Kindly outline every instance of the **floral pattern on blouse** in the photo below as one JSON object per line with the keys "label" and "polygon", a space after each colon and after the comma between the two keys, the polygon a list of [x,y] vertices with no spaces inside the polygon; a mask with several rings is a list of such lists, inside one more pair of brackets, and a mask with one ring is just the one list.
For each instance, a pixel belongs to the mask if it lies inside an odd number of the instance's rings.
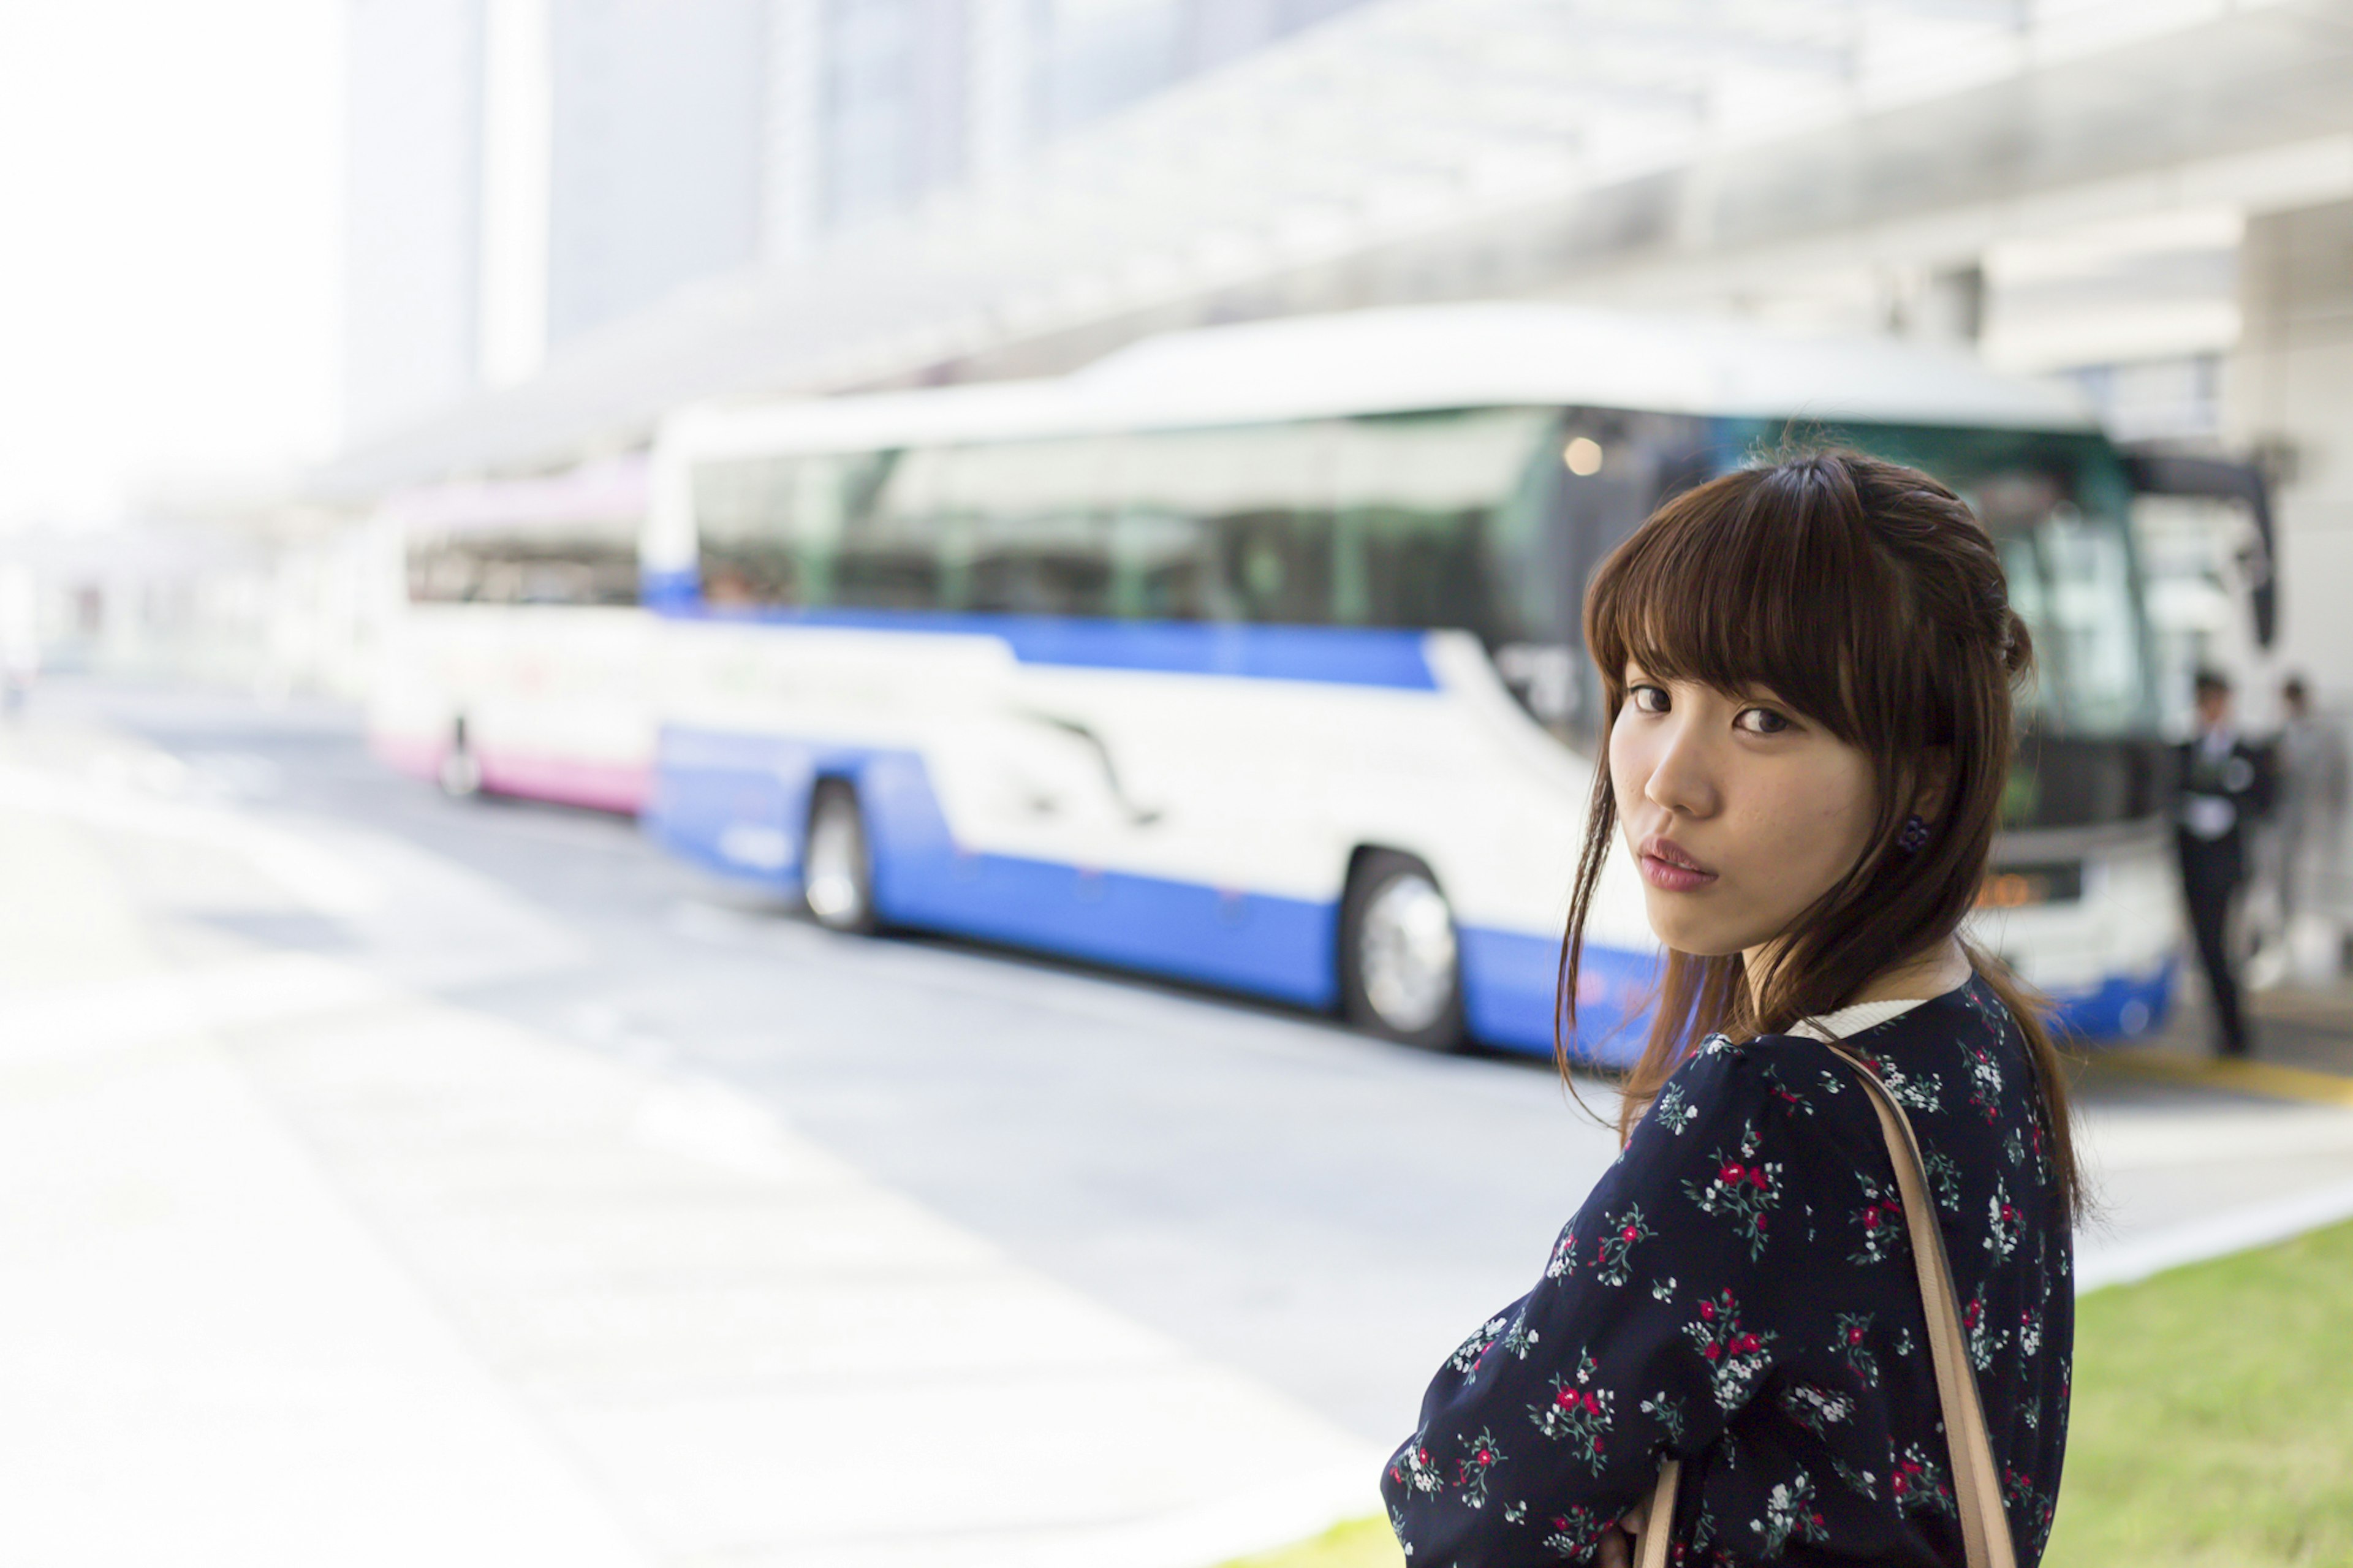
{"label": "floral pattern on blouse", "polygon": [[[1849,1067],[1807,1037],[1766,1036],[1741,1045],[1716,1036],[1681,1066],[1558,1239],[1533,1290],[1479,1328],[1441,1368],[1424,1399],[1419,1426],[1386,1467],[1381,1490],[1411,1568],[1485,1568],[1594,1561],[1608,1526],[1647,1497],[1665,1454],[1684,1459],[1672,1558],[1678,1564],[1822,1563],[1854,1560],[1957,1564],[1963,1555],[1925,1321],[1901,1201],[1875,1114]],[[1904,1104],[1924,1153],[2021,1568],[2040,1562],[2052,1520],[2065,1439],[2073,1333],[2073,1248],[2023,1038],[1990,987],[1972,982],[1846,1040]]]}

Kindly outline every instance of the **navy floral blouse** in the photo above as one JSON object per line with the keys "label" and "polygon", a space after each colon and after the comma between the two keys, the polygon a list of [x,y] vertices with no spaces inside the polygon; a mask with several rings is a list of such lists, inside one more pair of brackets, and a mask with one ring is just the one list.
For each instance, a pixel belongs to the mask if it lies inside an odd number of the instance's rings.
{"label": "navy floral blouse", "polygon": [[[1961,1563],[1963,1552],[1916,1277],[1883,1135],[1854,1072],[1812,1038],[1770,1035],[1740,1045],[1715,1036],[1681,1066],[1566,1229],[1532,1291],[1483,1324],[1440,1369],[1424,1399],[1419,1427],[1388,1462],[1381,1489],[1412,1568],[1483,1568],[1594,1561],[1604,1531],[1648,1494],[1666,1452],[1684,1459],[1672,1557],[1677,1563]],[[2072,1242],[2023,1038],[1990,987],[1971,983],[1846,1039],[1904,1105],[1925,1154],[2021,1568],[2040,1561],[2052,1519],[2065,1437],[2073,1333]]]}

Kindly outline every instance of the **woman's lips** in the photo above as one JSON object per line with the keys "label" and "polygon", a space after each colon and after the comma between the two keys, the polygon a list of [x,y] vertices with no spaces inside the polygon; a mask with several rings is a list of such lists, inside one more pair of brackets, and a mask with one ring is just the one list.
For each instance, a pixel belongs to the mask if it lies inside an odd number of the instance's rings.
{"label": "woman's lips", "polygon": [[1653,837],[1644,842],[1638,858],[1642,874],[1651,886],[1672,892],[1692,891],[1717,880],[1716,873],[1702,868],[1689,855],[1664,837]]}

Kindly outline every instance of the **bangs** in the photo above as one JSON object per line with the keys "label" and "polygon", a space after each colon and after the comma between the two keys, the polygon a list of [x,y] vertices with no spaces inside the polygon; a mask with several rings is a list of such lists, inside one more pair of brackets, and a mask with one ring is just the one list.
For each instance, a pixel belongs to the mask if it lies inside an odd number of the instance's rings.
{"label": "bangs", "polygon": [[1728,474],[1668,502],[1609,558],[1592,583],[1586,606],[1586,638],[1615,714],[1623,702],[1629,661],[1659,679],[1703,684],[1730,696],[1762,688],[1850,744],[1880,751],[1897,738],[1875,733],[1863,715],[1919,709],[1933,699],[1903,626],[1909,618],[1905,584],[1860,526],[1862,509],[1841,470],[1799,463]]}

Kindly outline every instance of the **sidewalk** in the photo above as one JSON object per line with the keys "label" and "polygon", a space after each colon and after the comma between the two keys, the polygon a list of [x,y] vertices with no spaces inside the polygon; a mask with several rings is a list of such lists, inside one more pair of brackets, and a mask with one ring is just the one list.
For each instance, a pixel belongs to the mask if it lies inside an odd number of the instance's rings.
{"label": "sidewalk", "polygon": [[[333,852],[177,806],[151,814],[135,796],[44,795],[37,770],[0,764],[0,1510],[11,1563],[754,1564],[1187,1568],[1304,1535],[1371,1507],[1378,1457],[1305,1411],[1110,1312],[865,1179],[727,1088],[610,1060],[419,994],[335,957],[160,930],[158,906],[237,904],[247,930],[291,929],[306,900],[398,898],[384,867],[338,865]],[[493,920],[495,891],[484,889],[469,919]]]}
{"label": "sidewalk", "polygon": [[157,965],[107,853],[79,832],[13,812],[0,815],[0,876],[17,895],[0,901],[0,1254],[10,1286],[0,1297],[0,1468],[7,1559],[23,1563],[633,1563],[644,1561],[607,1508],[515,1399],[486,1375],[439,1310],[317,1173],[307,1153],[259,1101],[196,1001]]}
{"label": "sidewalk", "polygon": [[2079,1289],[2123,1282],[2353,1218],[2353,992],[2280,990],[2249,994],[2258,1045],[2252,1059],[2218,1058],[2211,1050],[2210,1017],[2193,984],[2161,1031],[2142,1043],[2093,1047],[2077,1079],[2096,1178],[2112,1201],[2108,1225],[2079,1237]]}
{"label": "sidewalk", "polygon": [[2248,994],[2248,1011],[2255,1021],[2258,1058],[2353,1078],[2353,981],[2342,980],[2326,987],[2287,984]]}
{"label": "sidewalk", "polygon": [[2247,1058],[2221,1058],[2211,1045],[2212,1028],[2206,1005],[2193,984],[2185,988],[2163,1030],[2130,1047],[2100,1047],[2093,1054],[2104,1068],[2229,1091],[2310,1103],[2353,1107],[2353,984],[2341,982],[2327,987],[2287,985],[2246,993],[2246,1006],[2256,1045]]}

